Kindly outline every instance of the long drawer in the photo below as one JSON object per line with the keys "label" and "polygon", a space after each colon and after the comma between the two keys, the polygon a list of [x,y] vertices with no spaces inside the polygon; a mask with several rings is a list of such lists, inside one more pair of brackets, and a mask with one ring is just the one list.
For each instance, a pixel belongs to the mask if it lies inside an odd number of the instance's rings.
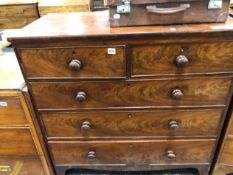
{"label": "long drawer", "polygon": [[150,165],[150,166],[162,164],[176,164],[183,163],[187,164],[200,163],[209,163],[211,160],[211,154],[213,150],[215,144],[215,140],[185,140],[178,140],[168,141],[164,140],[150,141],[146,140],[140,141],[93,141],[80,142],[76,141],[70,142],[64,142],[54,141],[49,142],[49,146],[51,153],[53,159],[55,164],[60,166],[71,165],[73,166],[78,165],[80,166],[85,165],[110,165],[108,166],[115,165],[121,166],[132,165]]}
{"label": "long drawer", "polygon": [[3,29],[21,28],[24,26],[25,26],[30,23],[36,20],[38,18],[33,17],[27,18],[16,18],[10,17],[12,18],[3,18],[1,19],[0,17],[0,28]]}
{"label": "long drawer", "polygon": [[80,47],[58,48],[24,49],[19,49],[18,53],[23,65],[25,73],[28,78],[92,78],[120,78],[125,77],[126,71],[125,50],[124,46],[116,46],[102,47]]}
{"label": "long drawer", "polygon": [[233,163],[233,158],[232,160],[233,154],[233,139],[227,139],[224,145],[220,160],[221,163],[224,164],[232,165]]}
{"label": "long drawer", "polygon": [[45,175],[45,172],[44,174],[43,170],[39,157],[33,156],[0,156],[0,175]]}
{"label": "long drawer", "polygon": [[76,109],[99,108],[135,107],[143,106],[144,107],[177,107],[188,106],[217,105],[222,105],[224,106],[231,82],[231,78],[210,78],[208,79],[188,79],[166,80],[131,81],[130,82],[118,81],[112,82],[108,81],[98,82],[62,82],[30,83],[32,93],[38,109]]}
{"label": "long drawer", "polygon": [[220,73],[233,72],[233,61],[232,57],[233,53],[232,46],[233,48],[233,42],[219,42],[215,43],[208,43],[186,44],[180,44],[152,45],[136,46],[132,48],[132,72],[133,76],[149,76],[170,75],[181,74],[179,75],[190,74],[197,74],[216,73]]}
{"label": "long drawer", "polygon": [[6,6],[2,5],[0,7],[0,18],[13,18],[11,17],[17,18],[34,17],[38,18],[38,13],[36,5],[36,2],[35,4],[25,5],[4,5]]}
{"label": "long drawer", "polygon": [[28,123],[25,116],[23,109],[21,105],[20,98],[17,96],[5,96],[4,93],[0,93],[0,125],[13,125],[26,124]]}
{"label": "long drawer", "polygon": [[33,141],[32,136],[29,129],[27,128],[0,128],[0,136],[1,140],[0,149],[0,156],[5,156],[3,155],[10,156],[36,156],[37,154],[37,152]]}
{"label": "long drawer", "polygon": [[44,113],[41,115],[41,119],[45,128],[46,134],[48,138],[58,139],[59,138],[129,138],[136,137],[145,138],[160,137],[183,136],[188,137],[186,136],[216,137],[218,131],[219,123],[221,118],[222,110],[204,110],[200,111],[198,110],[176,111],[177,110],[171,111],[162,110],[160,111],[149,111],[109,112],[80,112],[82,113],[75,112],[69,113],[71,112]]}

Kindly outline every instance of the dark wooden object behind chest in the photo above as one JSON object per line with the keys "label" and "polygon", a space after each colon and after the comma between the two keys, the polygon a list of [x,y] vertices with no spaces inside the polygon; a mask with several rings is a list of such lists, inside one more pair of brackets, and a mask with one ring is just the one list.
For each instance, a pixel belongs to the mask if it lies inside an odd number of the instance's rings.
{"label": "dark wooden object behind chest", "polygon": [[[31,95],[50,155],[58,175],[64,175],[66,171],[72,168],[88,168],[92,169],[126,171],[128,170],[141,171],[183,168],[197,168],[202,175],[207,175],[211,165],[232,93],[233,59],[233,30],[231,18],[226,24],[192,25],[127,28],[109,28],[107,11],[98,13],[49,15],[23,29],[18,36],[9,39],[13,44]],[[46,30],[41,31],[42,25]]]}
{"label": "dark wooden object behind chest", "polygon": [[228,16],[228,12],[230,0],[204,0],[200,1],[196,0],[160,0],[108,0],[108,5],[110,9],[110,15],[109,20],[112,27],[126,26],[149,25],[173,24],[196,23],[224,22],[225,22]]}

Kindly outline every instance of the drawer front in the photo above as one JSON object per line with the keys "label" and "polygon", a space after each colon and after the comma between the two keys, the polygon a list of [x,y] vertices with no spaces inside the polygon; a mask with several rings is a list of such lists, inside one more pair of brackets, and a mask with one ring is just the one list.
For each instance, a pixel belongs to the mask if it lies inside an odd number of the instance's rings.
{"label": "drawer front", "polygon": [[0,6],[0,18],[8,18],[12,17],[19,18],[24,17],[22,18],[29,17],[38,17],[38,12],[36,6],[37,5],[8,5],[6,6]]}
{"label": "drawer front", "polygon": [[229,125],[229,129],[230,127],[229,132],[228,134],[233,136],[233,112],[232,110],[231,119],[231,123]]}
{"label": "drawer front", "polygon": [[29,129],[27,128],[9,128],[7,129],[3,128],[1,129],[0,130],[0,136],[1,140],[0,149],[0,154],[1,156],[5,155],[10,156],[12,155],[23,156],[37,155],[37,152],[33,141],[32,136]]}
{"label": "drawer front", "polygon": [[186,45],[188,44],[181,45],[171,44],[165,45],[137,46],[132,48],[133,69],[132,72],[133,76],[154,76],[163,75],[186,74],[197,74],[214,73],[233,72],[233,58],[232,60],[233,52],[232,48],[233,46],[233,42],[222,42],[218,43],[209,43],[199,44],[201,43]]}
{"label": "drawer front", "polygon": [[21,28],[32,22],[36,20],[38,18],[33,17],[31,18],[6,18],[0,19],[0,29],[8,29]]}
{"label": "drawer front", "polygon": [[60,5],[53,6],[49,5],[51,6],[45,6],[43,5],[39,6],[40,15],[42,16],[46,15],[50,13],[60,13],[77,12],[85,12],[90,11],[90,6],[89,4],[85,4],[81,5],[82,4],[75,4],[77,5],[72,5],[58,6]]}
{"label": "drawer front", "polygon": [[152,165],[150,166],[161,164],[173,164],[184,163],[188,164],[199,163],[209,163],[213,148],[215,144],[215,140],[208,140],[196,141],[198,140],[186,141],[181,140],[179,141],[163,141],[121,141],[103,142],[93,141],[79,142],[75,141],[71,142],[49,142],[49,148],[50,148],[55,165],[60,165],[58,166],[67,165],[117,165],[121,166],[130,165]]}
{"label": "drawer front", "polygon": [[45,172],[44,174],[43,170],[39,157],[33,156],[25,156],[27,157],[19,156],[0,156],[0,175],[30,175],[34,174],[37,175],[45,175]]}
{"label": "drawer front", "polygon": [[106,138],[128,138],[133,136],[143,138],[154,137],[158,137],[165,136],[163,137],[178,136],[194,136],[215,137],[217,133],[222,111],[220,110],[206,110],[200,111],[196,110],[190,111],[168,111],[164,110],[164,111],[124,112],[93,112],[71,113],[45,113],[41,116],[48,138],[99,138],[97,137]]}
{"label": "drawer front", "polygon": [[224,145],[222,153],[220,156],[221,156],[220,161],[220,163],[226,164],[233,165],[233,158],[232,160],[233,154],[233,139],[227,139],[227,140]]}
{"label": "drawer front", "polygon": [[19,97],[15,96],[7,96],[7,97],[3,95],[3,97],[0,93],[0,125],[10,125],[25,124],[29,123],[27,121],[23,110],[21,104]]}
{"label": "drawer front", "polygon": [[230,86],[231,80],[226,78],[222,79],[218,78],[213,78],[209,79],[202,79],[170,80],[145,81],[129,82],[118,81],[112,82],[71,82],[57,83],[53,82],[47,83],[31,83],[32,93],[38,109],[63,109],[100,108],[134,107],[147,106],[154,107],[158,106],[169,107],[195,106],[204,105],[224,105],[228,91]]}
{"label": "drawer front", "polygon": [[[28,78],[70,78],[114,78],[125,77],[126,66],[125,59],[124,46],[111,46],[107,47],[93,47],[59,48],[37,49],[22,49],[18,50],[19,55],[22,61],[26,74]],[[33,55],[33,58],[30,56]]]}

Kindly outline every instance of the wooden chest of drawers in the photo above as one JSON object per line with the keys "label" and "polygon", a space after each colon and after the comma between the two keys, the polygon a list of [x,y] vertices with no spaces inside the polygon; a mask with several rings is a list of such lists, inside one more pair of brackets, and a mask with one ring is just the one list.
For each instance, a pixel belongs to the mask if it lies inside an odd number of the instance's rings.
{"label": "wooden chest of drawers", "polygon": [[24,80],[19,67],[14,53],[8,52],[10,53],[4,53],[3,56],[0,56],[0,82],[1,80],[0,89],[0,136],[1,140],[0,149],[0,175],[30,175],[34,174],[39,175],[50,175],[49,169],[45,155],[44,150],[39,138],[39,135],[36,124],[30,105],[30,100],[26,89],[24,84]]}
{"label": "wooden chest of drawers", "polygon": [[[184,168],[197,168],[202,175],[207,175],[212,162],[232,93],[233,59],[233,28],[231,19],[225,24],[148,27],[126,28],[109,28],[107,12],[100,12],[96,13],[49,15],[21,30],[20,34],[9,39],[13,44],[30,92],[41,128],[44,130],[44,138],[46,142],[55,168],[58,175],[63,175],[71,168],[80,168],[110,170],[154,170]],[[39,34],[38,29],[47,24],[46,29]]]}
{"label": "wooden chest of drawers", "polygon": [[0,29],[4,29],[19,28],[23,27],[39,18],[39,15],[36,1],[32,2],[26,1],[27,0],[21,1],[8,0],[4,0],[0,2]]}
{"label": "wooden chest of drawers", "polygon": [[218,154],[215,155],[215,159],[216,159],[213,169],[213,174],[216,175],[223,175],[232,174],[233,172],[233,158],[232,160],[233,154],[233,100],[231,103],[231,107],[228,113],[228,119],[226,123],[225,128],[223,132],[224,135],[221,140],[222,141],[219,148]]}

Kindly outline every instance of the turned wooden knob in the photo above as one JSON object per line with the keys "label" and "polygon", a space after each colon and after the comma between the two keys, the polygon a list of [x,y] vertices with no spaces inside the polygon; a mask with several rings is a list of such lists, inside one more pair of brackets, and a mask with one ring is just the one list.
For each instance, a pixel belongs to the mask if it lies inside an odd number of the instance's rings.
{"label": "turned wooden knob", "polygon": [[91,160],[95,159],[96,158],[96,154],[95,151],[89,151],[87,155],[87,158]]}
{"label": "turned wooden knob", "polygon": [[167,158],[170,160],[174,160],[176,157],[175,153],[171,150],[170,149],[167,153]]}
{"label": "turned wooden knob", "polygon": [[25,10],[24,12],[24,9],[20,9],[19,12],[19,14],[24,14]]}
{"label": "turned wooden knob", "polygon": [[179,128],[179,125],[177,121],[170,121],[169,124],[169,128],[175,130]]}
{"label": "turned wooden knob", "polygon": [[76,101],[81,102],[85,101],[86,99],[86,93],[83,91],[79,91],[76,96]]}
{"label": "turned wooden knob", "polygon": [[81,130],[83,131],[87,131],[91,129],[91,123],[88,121],[84,121],[81,126]]}
{"label": "turned wooden knob", "polygon": [[179,89],[174,89],[172,92],[172,97],[173,99],[177,99],[178,100],[183,98],[184,96],[183,92]]}
{"label": "turned wooden knob", "polygon": [[82,68],[82,64],[81,61],[80,61],[76,59],[72,60],[69,64],[69,66],[70,70],[74,71],[78,71]]}
{"label": "turned wooden knob", "polygon": [[182,55],[179,55],[176,59],[176,63],[177,67],[181,68],[185,67],[189,64],[189,60],[186,56]]}

